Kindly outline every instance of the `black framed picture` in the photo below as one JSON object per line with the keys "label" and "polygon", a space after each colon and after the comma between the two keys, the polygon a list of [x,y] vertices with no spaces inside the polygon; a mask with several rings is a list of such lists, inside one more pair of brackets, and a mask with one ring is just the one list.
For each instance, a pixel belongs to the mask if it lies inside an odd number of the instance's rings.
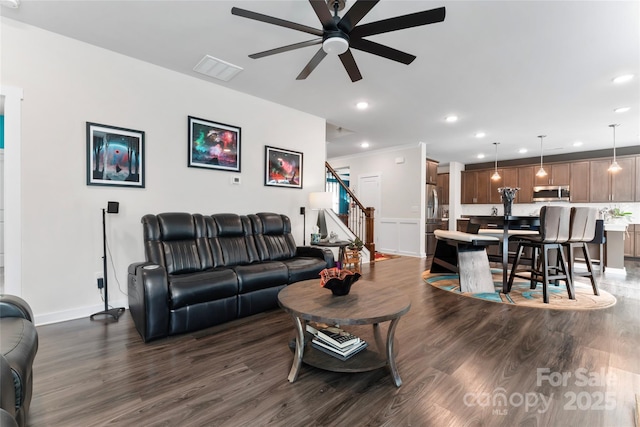
{"label": "black framed picture", "polygon": [[296,188],[302,189],[303,157],[303,153],[269,146],[265,146],[265,186]]}
{"label": "black framed picture", "polygon": [[141,131],[88,122],[86,126],[87,136],[87,185],[117,186],[143,188],[145,187],[145,146],[145,132]]}
{"label": "black framed picture", "polygon": [[241,128],[234,126],[210,121],[189,116],[188,118],[189,134],[189,155],[188,166],[193,167],[204,168],[236,172],[240,172],[241,134]]}

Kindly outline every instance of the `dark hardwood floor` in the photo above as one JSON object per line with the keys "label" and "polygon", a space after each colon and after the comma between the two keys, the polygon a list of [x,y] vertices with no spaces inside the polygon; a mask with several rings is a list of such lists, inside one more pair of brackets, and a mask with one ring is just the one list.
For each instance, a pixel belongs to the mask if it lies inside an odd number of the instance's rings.
{"label": "dark hardwood floor", "polygon": [[628,261],[626,278],[607,273],[599,285],[619,297],[615,307],[593,311],[563,311],[517,308],[458,296],[424,284],[420,274],[429,267],[429,260],[401,257],[364,267],[364,276],[389,283],[412,298],[411,311],[401,319],[395,334],[399,341],[398,367],[404,384],[397,389],[386,369],[354,374],[333,373],[305,366],[295,384],[286,381],[293,356],[287,345],[294,329],[290,317],[279,309],[202,331],[143,344],[127,311],[118,322],[83,319],[38,327],[40,346],[34,365],[34,383],[29,425],[34,426],[382,426],[634,426],[636,418],[635,400],[640,391],[640,261]]}

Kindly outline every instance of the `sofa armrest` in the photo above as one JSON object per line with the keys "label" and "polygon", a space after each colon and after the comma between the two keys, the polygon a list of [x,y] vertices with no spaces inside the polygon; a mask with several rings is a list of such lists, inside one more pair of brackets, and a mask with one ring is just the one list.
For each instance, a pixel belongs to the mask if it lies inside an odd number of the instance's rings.
{"label": "sofa armrest", "polygon": [[26,319],[33,323],[33,314],[31,309],[27,302],[21,298],[14,295],[0,295],[0,318],[5,317],[18,317]]}
{"label": "sofa armrest", "polygon": [[167,271],[159,265],[147,262],[130,264],[128,271],[128,293],[129,309],[136,327],[144,342],[168,336],[169,326],[169,297]]}
{"label": "sofa armrest", "polygon": [[[15,416],[16,405],[15,397],[16,393],[14,383],[13,376],[10,365],[6,358],[0,354],[0,408],[5,410],[13,419]],[[0,422],[0,425],[4,426],[4,424]]]}
{"label": "sofa armrest", "polygon": [[316,247],[308,246],[298,246],[296,249],[296,256],[313,257],[323,259],[327,263],[327,268],[331,268],[335,266],[335,262],[333,253],[331,249],[327,248]]}

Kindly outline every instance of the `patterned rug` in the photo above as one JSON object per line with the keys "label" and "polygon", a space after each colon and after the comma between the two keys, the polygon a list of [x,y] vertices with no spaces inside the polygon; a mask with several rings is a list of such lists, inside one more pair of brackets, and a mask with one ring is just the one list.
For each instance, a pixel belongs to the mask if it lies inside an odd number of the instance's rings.
{"label": "patterned rug", "polygon": [[399,255],[387,254],[381,253],[376,251],[374,256],[376,262],[381,261],[397,258],[401,257]]}
{"label": "patterned rug", "polygon": [[502,294],[502,271],[494,269],[492,271],[496,293],[460,293],[458,275],[454,274],[432,273],[428,270],[423,273],[423,279],[430,285],[443,290],[456,293],[462,296],[498,303],[539,308],[563,310],[586,310],[607,308],[616,304],[616,297],[599,288],[599,296],[594,295],[590,284],[578,282],[574,284],[576,299],[570,301],[564,282],[560,282],[559,286],[552,285],[548,287],[549,303],[545,304],[542,299],[542,285],[538,284],[535,290],[530,289],[529,281],[515,278],[510,294]]}

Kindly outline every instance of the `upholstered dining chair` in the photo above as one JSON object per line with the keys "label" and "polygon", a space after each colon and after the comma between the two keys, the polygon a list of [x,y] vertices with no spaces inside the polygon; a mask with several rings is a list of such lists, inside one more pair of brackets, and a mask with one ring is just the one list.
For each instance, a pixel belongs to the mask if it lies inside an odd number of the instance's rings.
{"label": "upholstered dining chair", "polygon": [[[535,289],[537,282],[541,282],[543,289],[543,303],[549,303],[548,286],[550,282],[565,281],[569,298],[575,300],[575,294],[563,250],[562,244],[569,240],[570,224],[570,208],[562,206],[543,206],[540,211],[540,227],[539,234],[514,236],[518,242],[516,254],[509,278],[508,285],[508,291],[512,288],[514,278],[518,277],[530,280],[531,288]],[[518,269],[525,248],[532,248],[532,254],[530,266],[525,269]],[[553,253],[557,253],[557,257],[551,257]],[[529,275],[523,275],[525,271]]]}
{"label": "upholstered dining chair", "polygon": [[[575,276],[587,277],[589,278],[595,295],[599,295],[597,284],[593,272],[593,267],[590,255],[588,250],[587,243],[593,240],[596,232],[596,226],[597,208],[581,207],[572,207],[570,215],[570,232],[569,239],[562,245],[567,249],[568,267],[572,282],[575,282]],[[587,272],[576,273],[575,268],[575,249],[582,250],[587,268]]]}

